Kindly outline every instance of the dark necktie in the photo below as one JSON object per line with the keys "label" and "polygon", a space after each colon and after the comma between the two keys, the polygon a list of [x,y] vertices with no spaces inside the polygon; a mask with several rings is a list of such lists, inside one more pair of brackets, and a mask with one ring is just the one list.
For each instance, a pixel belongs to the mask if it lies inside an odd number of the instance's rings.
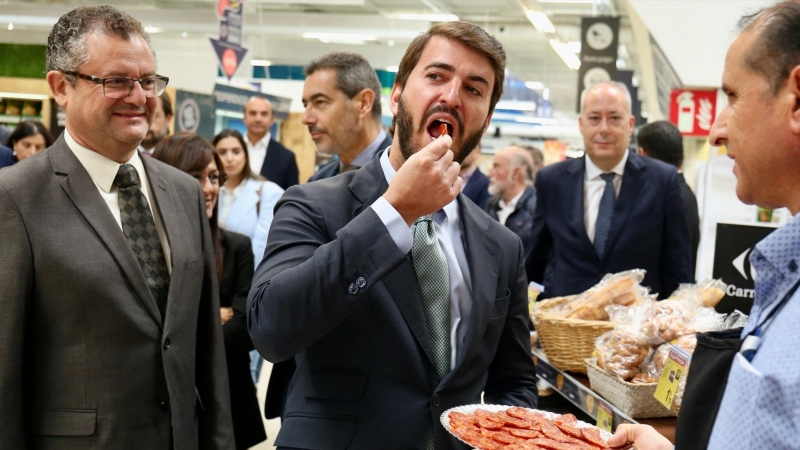
{"label": "dark necktie", "polygon": [[118,198],[123,232],[144,274],[145,279],[163,317],[165,313],[170,279],[168,273],[163,250],[147,200],[139,187],[137,173],[134,167],[129,164],[124,164],[119,169],[113,183],[118,189]]}
{"label": "dark necktie", "polygon": [[605,251],[606,242],[612,221],[615,203],[615,191],[613,183],[615,173],[606,173],[599,175],[606,183],[600,202],[595,229],[594,246],[598,256],[602,258]]}
{"label": "dark necktie", "polygon": [[432,215],[420,217],[412,227],[413,242],[411,253],[421,295],[432,349],[437,372],[441,379],[450,369],[451,348],[450,341],[450,297],[449,272],[446,259],[436,236]]}

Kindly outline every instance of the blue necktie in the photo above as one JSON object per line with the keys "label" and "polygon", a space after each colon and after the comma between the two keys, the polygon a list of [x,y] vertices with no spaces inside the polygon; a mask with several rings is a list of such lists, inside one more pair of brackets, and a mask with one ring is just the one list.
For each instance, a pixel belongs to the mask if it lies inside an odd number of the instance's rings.
{"label": "blue necktie", "polygon": [[600,202],[595,229],[594,246],[598,256],[602,258],[604,254],[606,242],[611,225],[615,203],[615,192],[613,182],[615,173],[606,173],[599,175],[606,183]]}

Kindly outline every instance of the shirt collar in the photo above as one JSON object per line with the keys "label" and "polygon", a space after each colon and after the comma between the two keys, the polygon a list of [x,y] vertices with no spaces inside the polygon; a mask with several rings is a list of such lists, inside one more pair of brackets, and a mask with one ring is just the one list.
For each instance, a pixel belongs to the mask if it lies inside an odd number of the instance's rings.
{"label": "shirt collar", "polygon": [[[437,222],[442,222],[443,220],[450,221],[458,220],[458,208],[457,199],[455,199],[434,214],[434,220]],[[389,154],[392,147],[388,147],[383,153],[380,158],[380,162],[387,184],[391,184],[392,181],[397,172],[396,171],[389,160]]]}
{"label": "shirt collar", "polygon": [[[104,156],[77,143],[66,128],[64,131],[65,140],[68,146],[88,173],[93,182],[105,192],[110,193],[113,186],[113,181],[122,165]],[[132,157],[125,163],[132,165],[138,173],[141,187],[146,178],[144,167],[138,151],[134,151]]]}
{"label": "shirt collar", "polygon": [[499,203],[500,207],[504,209],[507,208],[515,209],[518,202],[522,196],[525,192],[525,188],[519,193],[507,204],[501,199],[500,199]]}
{"label": "shirt collar", "polygon": [[380,150],[379,147],[382,142],[386,139],[387,135],[385,131],[381,129],[377,136],[351,163],[351,165],[354,165],[362,167],[368,163],[373,159],[376,152]]}
{"label": "shirt collar", "polygon": [[[253,143],[249,144],[255,147],[262,147],[266,148],[268,145],[269,141],[271,138],[271,132],[268,131],[262,139],[255,143]],[[250,143],[249,139],[245,133],[245,138],[248,144],[249,143]]]}
{"label": "shirt collar", "polygon": [[[597,179],[604,173],[591,159],[587,154],[585,160],[586,169],[585,170],[585,181],[591,181]],[[622,158],[616,166],[610,172],[617,174],[621,177],[624,175],[624,169],[630,152],[627,149],[624,153]]]}
{"label": "shirt collar", "polygon": [[757,273],[770,267],[785,277],[796,280],[800,273],[800,214],[798,214],[781,227],[774,231],[756,245],[755,249],[750,256],[751,263],[756,269]]}

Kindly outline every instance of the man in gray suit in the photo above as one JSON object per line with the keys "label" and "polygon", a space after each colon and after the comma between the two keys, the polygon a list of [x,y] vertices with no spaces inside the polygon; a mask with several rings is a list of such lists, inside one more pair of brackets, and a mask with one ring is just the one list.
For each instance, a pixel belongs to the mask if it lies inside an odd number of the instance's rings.
{"label": "man in gray suit", "polygon": [[[499,42],[477,26],[464,22],[446,22],[435,26],[412,42],[401,63],[389,102],[397,119],[393,146],[359,170],[288,189],[277,205],[265,256],[256,273],[248,300],[248,327],[255,347],[271,362],[296,357],[297,369],[289,388],[284,420],[275,444],[280,448],[321,449],[466,449],[442,427],[439,416],[450,407],[481,402],[511,405],[536,406],[537,394],[528,330],[526,277],[521,239],[492,219],[460,193],[459,163],[476,146],[489,124],[493,110],[502,92],[506,56]],[[445,126],[449,135],[439,135]]]}
{"label": "man in gray suit", "polygon": [[111,7],[80,7],[59,18],[48,39],[47,79],[57,103],[66,110],[66,130],[52,147],[0,173],[0,369],[0,447],[12,449],[233,449],[233,441],[215,267],[204,198],[198,181],[151,158],[141,158],[136,149],[146,134],[159,96],[169,80],[158,75],[149,38],[138,21]]}

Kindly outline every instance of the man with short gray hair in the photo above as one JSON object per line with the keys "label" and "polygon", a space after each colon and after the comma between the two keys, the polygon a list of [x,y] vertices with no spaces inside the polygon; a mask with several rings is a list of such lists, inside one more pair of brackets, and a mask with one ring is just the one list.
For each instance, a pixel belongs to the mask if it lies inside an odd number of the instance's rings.
{"label": "man with short gray hair", "polygon": [[234,448],[227,374],[220,319],[216,268],[203,191],[195,179],[152,158],[142,158],[137,150],[152,123],[154,109],[169,80],[157,74],[154,54],[147,34],[138,20],[110,6],[80,7],[59,18],[48,38],[46,79],[56,101],[65,111],[65,131],[50,148],[0,172],[0,265],[0,358],[0,443],[8,449],[164,449],[185,450]]}
{"label": "man with short gray hair", "polygon": [[580,293],[597,283],[606,274],[635,269],[646,269],[643,284],[664,299],[681,284],[693,281],[686,211],[677,181],[677,170],[672,166],[629,152],[628,147],[635,120],[631,113],[630,95],[623,83],[605,82],[587,88],[582,94],[582,111],[579,124],[585,147],[585,157],[554,164],[539,171],[536,178],[537,203],[533,232],[533,245],[527,268],[531,280],[544,284],[549,298]]}
{"label": "man with short gray hair", "polygon": [[305,69],[306,78],[303,93],[303,103],[306,108],[302,118],[320,152],[339,156],[337,160],[322,166],[308,181],[313,181],[331,177],[360,167],[371,161],[379,151],[386,150],[393,141],[381,127],[381,86],[376,73],[367,60],[358,54],[337,52],[327,54],[311,62]]}

